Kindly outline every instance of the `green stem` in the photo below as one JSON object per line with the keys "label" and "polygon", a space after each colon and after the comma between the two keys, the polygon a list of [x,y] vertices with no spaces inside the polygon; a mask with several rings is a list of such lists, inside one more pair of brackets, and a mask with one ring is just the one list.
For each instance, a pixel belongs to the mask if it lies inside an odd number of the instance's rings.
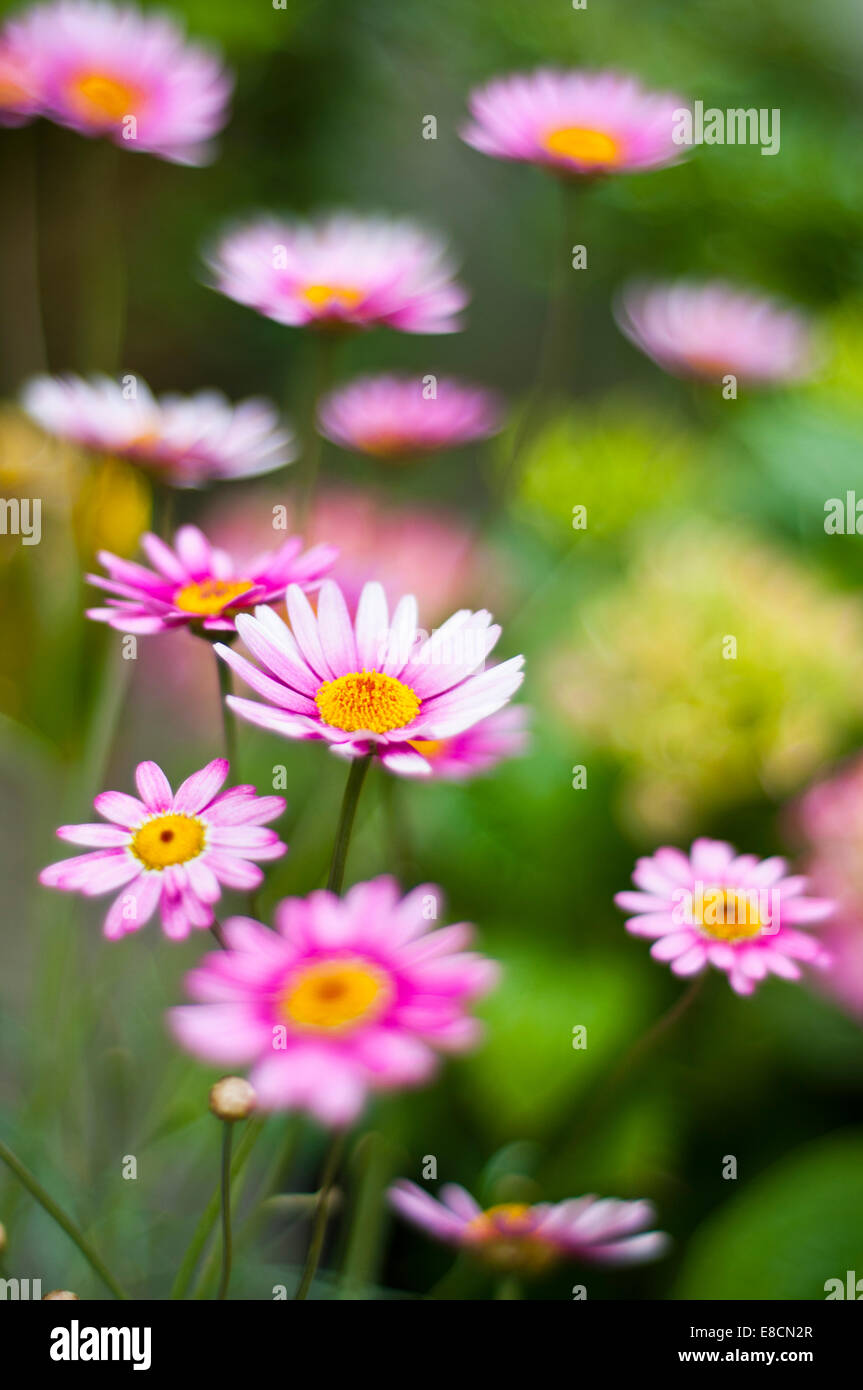
{"label": "green stem", "polygon": [[175,490],[167,483],[154,481],[152,487],[152,499],[153,527],[159,538],[170,544],[174,521],[174,516],[176,497]]}
{"label": "green stem", "polygon": [[514,1275],[508,1275],[501,1278],[496,1287],[495,1300],[520,1300],[522,1296],[521,1286],[519,1281]]}
{"label": "green stem", "polygon": [[0,1140],[0,1158],[11,1170],[23,1185],[70,1238],[98,1276],[118,1300],[126,1300],[127,1296],[108,1270],[101,1259],[72,1220],[49,1195],[31,1172],[4,1143]]}
{"label": "green stem", "polygon": [[233,1122],[223,1121],[223,1132],[221,1183],[222,1258],[220,1282],[216,1300],[222,1300],[226,1298],[231,1275],[232,1259],[231,1206],[231,1161]]}
{"label": "green stem", "polygon": [[[222,1188],[220,1184],[215,1190],[199,1220],[172,1286],[170,1298],[174,1300],[182,1300],[186,1295],[198,1262],[217,1219],[220,1208]],[[232,1178],[237,1179],[263,1129],[263,1119],[250,1121],[234,1153],[232,1165]]]}
{"label": "green stem", "polygon": [[513,431],[511,449],[500,480],[500,501],[504,506],[511,500],[520,480],[519,466],[525,447],[531,442],[542,422],[552,381],[553,368],[560,356],[567,325],[569,277],[573,272],[571,255],[572,241],[571,205],[581,188],[575,181],[561,179],[560,184],[560,221],[562,233],[556,248],[544,321],[536,358],[537,366],[530,392]]}
{"label": "green stem", "polygon": [[369,1296],[366,1291],[376,1283],[382,1243],[382,1229],[388,1211],[384,1195],[393,1171],[393,1155],[382,1134],[373,1132],[363,1136],[357,1146],[351,1163],[355,1176],[350,1226],[342,1267],[342,1299],[361,1299]]}
{"label": "green stem", "polygon": [[227,698],[232,692],[230,667],[214,652],[219,688],[219,699],[222,721],[225,755],[231,766],[232,779],[237,780],[239,776],[237,756],[237,738],[236,723],[231,709],[227,702]]}
{"label": "green stem", "polygon": [[370,753],[352,760],[351,766],[342,802],[327,885],[328,889],[337,894],[341,893],[343,882],[347,855],[355,814],[366,775],[373,755]]}
{"label": "green stem", "polygon": [[672,1029],[688,1010],[701,991],[704,981],[704,975],[697,975],[669,1008],[632,1045],[604,1084],[596,1101],[586,1109],[574,1133],[570,1130],[570,1139],[581,1142],[594,1122],[618,1092],[647,1053],[651,1051],[664,1035]]}
{"label": "green stem", "polygon": [[335,332],[322,331],[313,335],[313,355],[312,386],[307,407],[302,444],[305,479],[297,516],[297,531],[304,536],[308,529],[323,450],[323,438],[317,428],[317,412],[320,401],[330,386],[339,339]]}
{"label": "green stem", "polygon": [[346,1132],[338,1129],[333,1138],[324,1165],[315,1210],[311,1240],[302,1277],[294,1300],[305,1300],[307,1296],[319,1264],[327,1227],[331,1192],[344,1147]]}

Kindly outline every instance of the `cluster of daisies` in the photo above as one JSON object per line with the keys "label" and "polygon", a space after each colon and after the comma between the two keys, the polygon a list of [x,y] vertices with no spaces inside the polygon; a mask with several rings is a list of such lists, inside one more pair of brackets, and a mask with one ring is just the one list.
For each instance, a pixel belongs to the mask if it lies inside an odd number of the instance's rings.
{"label": "cluster of daisies", "polygon": [[[214,918],[224,889],[252,892],[288,847],[270,825],[285,811],[283,798],[228,783],[229,763],[216,758],[173,789],[162,769],[148,760],[135,770],[136,794],[105,790],[94,799],[100,823],[60,826],[59,837],[88,851],[42,870],[44,885],[91,896],[114,895],[103,924],[106,937],[117,941],[157,916],[172,941],[211,928],[221,945],[187,976],[191,1004],[172,1010],[169,1024],[180,1045],[207,1063],[247,1068],[261,1110],[302,1109],[335,1129],[357,1121],[370,1093],[426,1084],[443,1055],[472,1049],[481,1035],[471,1007],[497,983],[497,965],[472,949],[468,924],[437,926],[441,891],[427,884],[404,895],[389,877],[279,902],[272,928],[250,917]],[[459,610],[429,634],[409,593],[391,605],[380,582],[366,582],[355,603],[330,573],[339,560],[334,547],[293,538],[244,564],[189,525],[172,538],[143,535],[144,565],[104,552],[90,582],[107,596],[87,615],[122,632],[157,636],[181,627],[204,640],[256,698],[226,696],[232,713],[285,739],[318,741],[347,761],[374,760],[386,775],[463,780],[523,751],[527,736],[523,709],[509,704],[523,679],[521,656],[490,662],[501,632],[487,611]],[[52,0],[9,20],[0,35],[0,115],[10,125],[39,116],[181,164],[202,163],[225,122],[231,79],[216,53],[187,39],[172,19],[94,0]],[[281,324],[335,334],[384,326],[406,333],[445,334],[458,330],[467,299],[443,241],[408,222],[337,212],[310,222],[270,218],[227,230],[206,255],[211,284],[221,293]],[[689,854],[667,847],[636,865],[636,891],[617,895],[631,933],[653,939],[652,954],[683,977],[715,967],[744,995],[769,973],[796,980],[801,965],[824,966],[826,954],[806,929],[832,910],[778,859],[759,860],[721,843],[698,840]],[[97,453],[127,458],[170,487],[194,487],[282,468],[297,454],[292,436],[266,401],[231,404],[216,393],[156,398],[142,381],[44,377],[25,388],[24,408],[51,434]],[[673,164],[682,153],[671,137],[679,97],[648,92],[620,74],[544,71],[494,81],[472,95],[463,140],[478,151],[584,181]],[[440,1202],[405,1181],[390,1193],[396,1210],[432,1234],[475,1254],[495,1270],[540,1273],[565,1256],[619,1264],[654,1258],[666,1247],[649,1204],[584,1197],[554,1205],[503,1204],[483,1211],[462,1187],[444,1186]],[[635,344],[667,370],[715,379],[730,370],[753,382],[789,380],[812,369],[809,329],[796,313],[726,286],[684,284],[630,287],[619,300],[618,321]],[[491,391],[449,379],[388,376],[348,382],[316,402],[318,431],[338,446],[392,462],[488,438],[503,426],[502,403]]]}

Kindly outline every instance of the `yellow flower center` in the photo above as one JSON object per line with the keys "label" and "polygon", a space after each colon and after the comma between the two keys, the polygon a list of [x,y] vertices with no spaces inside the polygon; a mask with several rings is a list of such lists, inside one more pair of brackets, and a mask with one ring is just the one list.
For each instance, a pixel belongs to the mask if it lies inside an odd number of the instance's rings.
{"label": "yellow flower center", "polygon": [[137,110],[140,104],[139,93],[129,85],[104,74],[90,73],[76,78],[72,84],[72,93],[83,114],[100,123],[116,123]]}
{"label": "yellow flower center", "polygon": [[765,924],[760,915],[757,892],[748,893],[743,890],[716,889],[705,889],[694,905],[694,915],[696,922],[710,935],[721,941],[734,942],[758,936]]}
{"label": "yellow flower center", "polygon": [[364,291],[348,286],[319,283],[305,286],[301,292],[302,296],[312,308],[322,313],[334,308],[347,309],[356,307],[365,296]]}
{"label": "yellow flower center", "polygon": [[606,165],[618,163],[623,155],[619,142],[605,132],[581,127],[567,127],[550,132],[543,141],[545,149],[552,154],[584,164]]}
{"label": "yellow flower center", "polygon": [[363,449],[369,453],[378,457],[396,459],[407,454],[417,451],[416,441],[404,435],[393,432],[378,431],[367,435],[359,440]]}
{"label": "yellow flower center", "polygon": [[211,616],[219,614],[233,602],[255,586],[252,580],[242,579],[227,581],[210,579],[198,582],[193,582],[183,587],[174,594],[173,603],[184,611],[203,616]]}
{"label": "yellow flower center", "polygon": [[345,1030],[372,1016],[378,1016],[391,996],[391,989],[386,977],[367,963],[348,959],[325,961],[308,965],[295,974],[281,996],[278,1010],[287,1021],[301,1028],[322,1031]]}
{"label": "yellow flower center", "polygon": [[7,75],[0,75],[0,109],[15,105],[28,95],[24,86],[20,84]]}
{"label": "yellow flower center", "polygon": [[365,731],[381,734],[404,727],[414,719],[420,708],[420,699],[411,688],[394,677],[380,672],[366,670],[343,675],[321,685],[315,696],[315,701],[324,723],[350,733]]}
{"label": "yellow flower center", "polygon": [[131,851],[147,869],[162,870],[170,866],[186,862],[198,856],[204,849],[204,826],[196,819],[180,814],[166,814],[148,821],[135,832],[130,847]]}
{"label": "yellow flower center", "polygon": [[450,741],[441,739],[439,740],[409,740],[410,746],[414,748],[420,755],[429,760],[433,760],[443,754]]}
{"label": "yellow flower center", "polygon": [[472,1220],[466,1229],[466,1236],[485,1263],[502,1272],[517,1271],[526,1274],[538,1274],[543,1272],[560,1257],[558,1249],[533,1229],[530,1206],[522,1203],[503,1203],[491,1207]]}

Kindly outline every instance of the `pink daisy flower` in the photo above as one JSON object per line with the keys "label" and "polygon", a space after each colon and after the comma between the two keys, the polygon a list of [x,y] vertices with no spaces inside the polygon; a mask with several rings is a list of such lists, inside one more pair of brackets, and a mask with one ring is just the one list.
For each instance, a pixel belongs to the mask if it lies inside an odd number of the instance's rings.
{"label": "pink daisy flower", "polygon": [[229,918],[222,927],[228,950],[212,954],[187,976],[187,990],[199,1003],[170,1011],[170,1027],[181,1045],[201,1059],[219,1066],[251,1065],[250,1080],[262,1109],[303,1109],[329,1126],[349,1125],[361,1111],[368,1092],[413,1087],[428,1081],[436,1071],[438,1052],[460,1052],[477,1045],[481,1028],[465,1008],[496,985],[497,964],[466,949],[473,931],[465,923],[432,930],[428,909],[439,891],[426,884],[400,899],[397,883],[387,876],[354,885],[342,899],[325,890],[280,902],[275,911],[275,933],[250,918]]}
{"label": "pink daisy flower", "polygon": [[221,643],[215,650],[266,703],[228,696],[229,706],[242,718],[289,738],[326,740],[334,751],[350,759],[374,751],[389,771],[408,776],[430,775],[432,765],[412,744],[456,736],[504,706],[522,682],[521,655],[486,670],[480,669],[501,634],[487,611],[460,610],[428,637],[418,631],[416,600],[411,596],[402,597],[390,618],[383,588],[375,582],[364,585],[353,622],[339,585],[326,579],[320,589],[316,614],[298,585],[289,586],[286,599],[290,628],[269,607],[259,607],[255,617],[239,614],[236,629],[262,669]]}
{"label": "pink daisy flower", "polygon": [[174,794],[164,772],[153,762],[141,762],[135,771],[139,798],[116,791],[104,791],[94,799],[94,809],[110,823],[59,826],[57,836],[72,843],[96,847],[92,852],[50,865],[38,875],[43,885],[95,897],[120,889],[104,920],[104,935],[112,941],[145,925],[158,906],[164,932],[170,939],[184,939],[193,928],[208,928],[214,921],[212,906],[220,898],[222,887],[248,891],[260,885],[264,874],[254,861],[280,858],[288,848],[264,823],[284,813],[285,800],[278,796],[257,796],[253,786],[241,785],[220,793],[229,771],[228,761],[218,758],[185,780]]}
{"label": "pink daisy flower", "polygon": [[168,14],[144,13],[129,5],[120,7],[94,0],[54,0],[30,7],[8,23],[5,34],[11,54],[31,69],[42,114],[87,136],[105,136],[128,150],[149,152],[172,162],[196,166],[211,158],[210,138],[225,125],[232,81],[216,53],[199,44],[188,42],[181,27]]}
{"label": "pink daisy flower", "polygon": [[360,329],[382,324],[409,333],[450,333],[461,327],[456,316],[469,299],[464,289],[452,279],[453,271],[442,241],[408,222],[342,212],[311,222],[264,220],[230,229],[207,258],[216,290],[284,325]]}
{"label": "pink daisy flower", "polygon": [[385,459],[398,460],[452,448],[493,435],[502,427],[502,409],[497,397],[490,392],[448,379],[437,380],[434,396],[427,396],[423,379],[387,375],[362,378],[332,392],[321,401],[318,414],[318,430],[333,442],[347,449]]}
{"label": "pink daisy flower", "polygon": [[646,92],[634,78],[613,72],[541,69],[533,72],[497,78],[469,95],[470,122],[460,133],[468,145],[492,157],[540,165],[569,176],[584,177],[657,168],[680,160],[682,148],[673,141],[675,117],[686,105],[675,94]]}
{"label": "pink daisy flower", "polygon": [[795,831],[802,832],[811,847],[805,867],[813,885],[836,901],[836,911],[826,924],[822,935],[831,959],[831,966],[817,977],[817,985],[863,1024],[863,868],[859,851],[863,829],[863,757],[858,756],[842,766],[831,776],[811,787],[793,806],[791,821]]}
{"label": "pink daisy flower", "polygon": [[220,392],[204,391],[188,397],[171,394],[155,398],[143,381],[134,378],[134,395],[127,395],[125,387],[108,377],[95,376],[88,381],[73,375],[61,377],[41,376],[30,380],[22,395],[23,408],[47,433],[96,452],[125,458],[151,473],[155,478],[177,488],[197,487],[209,482],[256,476],[286,466],[295,456],[292,435],[280,426],[277,411],[266,400],[250,399],[233,406]]}
{"label": "pink daisy flower", "polygon": [[676,374],[716,381],[730,373],[755,386],[803,379],[816,369],[816,355],[810,325],[800,313],[777,302],[717,280],[703,283],[685,281],[655,284],[636,283],[625,288],[616,309],[617,322],[623,333],[642,351],[664,369]]}
{"label": "pink daisy flower", "polygon": [[557,1203],[527,1204],[508,1202],[484,1210],[464,1188],[453,1183],[442,1186],[440,1202],[411,1181],[399,1180],[389,1190],[390,1203],[403,1217],[437,1239],[461,1248],[498,1272],[541,1274],[564,1259],[606,1265],[632,1265],[656,1259],[666,1252],[670,1239],[660,1231],[646,1230],[657,1218],[651,1202],[602,1199],[590,1195]]}
{"label": "pink daisy flower", "polygon": [[449,781],[463,781],[491,770],[501,761],[524,753],[528,745],[527,710],[522,706],[512,706],[503,709],[456,735],[441,740],[412,740],[410,745],[430,763],[432,778]]}
{"label": "pink daisy flower", "polygon": [[650,952],[655,959],[670,962],[672,971],[679,976],[692,976],[711,966],[728,974],[731,987],[740,995],[749,995],[769,973],[794,981],[802,976],[797,961],[819,968],[829,966],[829,956],[816,939],[797,927],[822,921],[834,911],[833,901],[806,897],[807,878],[787,875],[785,859],[774,857],[761,861],[753,854],[738,854],[728,843],[701,838],[693,843],[689,856],[674,847],[661,848],[651,857],[638,859],[632,878],[640,892],[619,892],[614,899],[619,908],[634,913],[625,926],[634,935],[655,939]]}
{"label": "pink daisy flower", "polygon": [[33,74],[24,54],[14,52],[5,37],[0,36],[0,126],[16,126],[24,124],[38,113],[38,102]]}
{"label": "pink daisy flower", "polygon": [[187,524],[176,532],[173,549],[152,533],[144,533],[140,544],[155,569],[151,570],[102,550],[98,557],[110,576],[87,575],[88,582],[109,592],[108,607],[87,609],[87,616],[127,633],[146,634],[164,632],[180,626],[197,625],[205,631],[234,631],[236,612],[282,598],[289,583],[295,583],[307,590],[317,587],[338,556],[337,549],[321,544],[304,553],[301,537],[290,537],[277,550],[259,555],[240,571],[229,554],[212,546],[199,528]]}

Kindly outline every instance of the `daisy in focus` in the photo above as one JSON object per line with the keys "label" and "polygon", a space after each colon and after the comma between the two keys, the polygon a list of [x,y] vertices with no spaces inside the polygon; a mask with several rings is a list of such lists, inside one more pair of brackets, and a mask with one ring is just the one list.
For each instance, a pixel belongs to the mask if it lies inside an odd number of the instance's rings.
{"label": "daisy in focus", "polygon": [[682,150],[673,138],[675,115],[686,105],[675,94],[647,92],[634,78],[614,72],[542,69],[533,72],[497,78],[469,95],[470,121],[461,133],[463,141],[491,157],[540,165],[561,174],[583,178],[655,168],[680,161]]}
{"label": "daisy in focus", "polygon": [[831,959],[818,940],[798,927],[821,922],[834,912],[833,901],[806,897],[807,878],[787,875],[785,859],[774,857],[761,861],[753,854],[738,854],[729,843],[702,838],[694,841],[689,855],[671,846],[657,850],[653,856],[638,860],[632,878],[638,890],[615,894],[615,905],[633,914],[625,924],[630,934],[654,939],[650,955],[669,964],[677,976],[692,976],[711,966],[727,974],[733,991],[748,996],[770,973],[791,981],[801,979],[800,963],[825,970]]}
{"label": "daisy in focus", "polygon": [[320,544],[305,552],[301,537],[290,537],[276,551],[260,554],[239,570],[229,553],[212,546],[199,528],[189,525],[177,530],[172,548],[150,532],[141,537],[141,546],[152,565],[152,570],[102,550],[98,557],[109,576],[87,575],[88,582],[109,592],[108,607],[87,609],[87,616],[124,632],[138,634],[161,633],[184,625],[221,633],[234,631],[236,613],[264,602],[280,600],[291,582],[307,590],[317,587],[339,554],[335,548]]}
{"label": "daisy in focus", "polygon": [[437,1069],[439,1053],[462,1052],[478,1044],[481,1027],[466,1009],[497,984],[498,968],[494,962],[466,949],[473,932],[465,923],[433,930],[427,906],[437,900],[437,890],[426,884],[400,899],[398,885],[387,876],[353,886],[343,899],[325,891],[282,901],[275,910],[275,932],[248,918],[231,918],[222,925],[228,949],[211,954],[187,976],[187,990],[198,1003],[171,1009],[168,1022],[175,1037],[190,1053],[213,1065],[251,1065],[250,1080],[262,1110],[305,1110],[326,1125],[347,1126],[359,1115],[369,1092],[414,1087],[430,1080]]}
{"label": "daisy in focus", "polygon": [[416,599],[409,595],[400,599],[391,617],[383,588],[376,581],[364,585],[353,620],[339,585],[328,579],[321,585],[316,613],[298,585],[290,585],[286,598],[290,628],[269,607],[261,606],[254,617],[239,613],[236,628],[258,667],[222,643],[213,649],[267,704],[229,695],[226,702],[241,718],[289,738],[325,740],[337,754],[350,758],[376,753],[388,771],[406,776],[429,776],[433,766],[415,745],[457,736],[502,708],[522,682],[522,656],[482,669],[501,632],[487,611],[460,610],[428,637],[419,631]]}
{"label": "daisy in focus", "polygon": [[433,395],[428,395],[423,379],[387,375],[359,379],[330,393],[319,405],[318,430],[328,439],[346,449],[388,460],[398,461],[458,447],[464,444],[489,437],[502,427],[502,409],[493,393],[448,379],[436,381]]}
{"label": "daisy in focus", "polygon": [[154,479],[178,488],[197,488],[209,482],[245,478],[270,472],[291,462],[296,455],[291,434],[280,426],[276,409],[264,399],[249,399],[233,406],[219,391],[205,391],[186,397],[170,393],[156,398],[141,379],[125,378],[134,384],[132,394],[127,394],[127,387],[108,377],[94,376],[89,381],[70,374],[62,377],[42,376],[31,379],[22,393],[22,407],[47,433],[97,453],[128,459],[152,475]]}
{"label": "daisy in focus", "polygon": [[262,220],[230,229],[206,258],[216,290],[282,324],[333,329],[366,329],[381,324],[408,333],[447,333],[459,330],[458,314],[468,301],[466,290],[453,279],[453,269],[441,240],[408,222],[348,213],[334,213],[313,222]]}
{"label": "daisy in focus", "polygon": [[653,1225],[656,1215],[651,1202],[601,1199],[591,1195],[556,1203],[528,1204],[508,1202],[483,1210],[467,1191],[456,1183],[442,1186],[440,1202],[411,1181],[399,1180],[389,1189],[390,1204],[407,1220],[441,1241],[459,1247],[498,1273],[541,1274],[566,1259],[604,1265],[632,1265],[656,1259],[666,1252],[670,1240],[662,1232],[644,1229]]}
{"label": "daisy in focus", "polygon": [[528,712],[525,707],[516,705],[503,709],[456,735],[438,740],[412,741],[411,745],[430,765],[432,778],[448,781],[464,781],[492,770],[503,760],[521,755],[526,751],[530,737],[527,726]]}
{"label": "daisy in focus", "polygon": [[686,281],[652,284],[635,283],[625,288],[615,311],[619,328],[638,348],[668,372],[718,382],[728,373],[751,385],[769,385],[800,380],[813,374],[818,362],[811,327],[803,314],[774,300],[717,280],[702,283]]}
{"label": "daisy in focus", "polygon": [[43,885],[95,897],[120,889],[104,920],[104,935],[113,941],[146,925],[158,907],[165,936],[177,940],[186,938],[193,928],[208,928],[213,922],[213,904],[220,898],[223,887],[251,891],[260,885],[264,875],[256,862],[281,858],[288,848],[265,824],[285,812],[285,800],[277,795],[257,796],[253,786],[243,785],[220,791],[229,773],[229,762],[218,758],[185,780],[174,794],[164,772],[153,762],[143,762],[135,769],[138,797],[115,791],[103,791],[94,800],[94,808],[109,824],[64,825],[57,829],[57,837],[75,844],[94,847],[92,852],[50,865],[38,875]]}
{"label": "daisy in focus", "polygon": [[31,74],[40,114],[85,136],[102,136],[131,151],[144,151],[179,164],[200,165],[212,158],[211,137],[225,125],[232,82],[217,53],[201,44],[189,42],[173,18],[163,13],[143,12],[130,5],[117,6],[98,0],[53,0],[30,7],[8,21],[3,36],[12,60],[26,66]]}

